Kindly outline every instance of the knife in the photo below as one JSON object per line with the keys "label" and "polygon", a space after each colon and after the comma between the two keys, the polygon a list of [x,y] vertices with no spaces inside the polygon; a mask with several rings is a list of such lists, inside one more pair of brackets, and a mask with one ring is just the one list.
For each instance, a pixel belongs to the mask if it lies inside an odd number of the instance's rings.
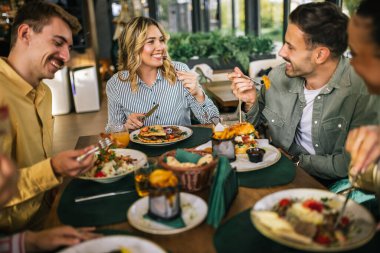
{"label": "knife", "polygon": [[76,202],[76,203],[85,201],[90,200],[101,198],[105,197],[118,195],[130,193],[136,191],[134,190],[127,190],[129,191],[125,191],[113,192],[101,194],[89,196],[83,196],[75,198],[74,202]]}
{"label": "knife", "polygon": [[146,112],[143,118],[142,116],[142,120],[144,120],[148,117],[152,115],[157,108],[158,108],[159,104],[156,104],[155,106],[150,109],[147,113]]}

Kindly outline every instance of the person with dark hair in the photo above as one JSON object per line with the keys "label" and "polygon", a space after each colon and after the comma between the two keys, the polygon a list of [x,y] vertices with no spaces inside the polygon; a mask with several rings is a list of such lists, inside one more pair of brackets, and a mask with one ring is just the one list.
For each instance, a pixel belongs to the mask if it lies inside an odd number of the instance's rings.
{"label": "person with dark hair", "polygon": [[[108,123],[106,127],[107,132],[124,129],[133,130],[140,128],[144,125],[191,125],[191,112],[201,124],[211,123],[211,119],[220,117],[217,108],[204,92],[198,81],[196,73],[190,72],[188,66],[182,63],[171,61],[167,51],[167,42],[169,37],[161,26],[155,20],[145,17],[137,17],[130,20],[125,26],[119,38],[119,55],[118,72],[107,83],[106,91],[108,100]],[[160,105],[151,117],[141,120],[145,113],[156,104]]]}
{"label": "person with dark hair", "polygon": [[59,153],[51,158],[52,152],[53,125],[52,108],[52,97],[50,89],[41,81],[46,78],[53,78],[55,73],[69,60],[72,43],[72,34],[80,29],[77,19],[64,11],[61,7],[44,1],[29,1],[18,10],[12,27],[11,50],[8,58],[0,58],[0,107],[7,107],[9,111],[10,132],[0,136],[0,152],[15,161],[20,174],[15,195],[4,205],[0,212],[0,231],[5,232],[17,232],[27,228],[39,229],[50,208],[53,198],[51,190],[59,185],[63,180],[63,176],[75,176],[92,168],[94,159],[91,155],[80,163],[75,159],[93,147],[80,150],[71,150]]}
{"label": "person with dark hair", "polygon": [[294,162],[327,186],[342,178],[346,178],[348,174],[349,154],[345,151],[344,146],[349,130],[364,124],[369,124],[377,122],[378,109],[380,104],[380,100],[370,96],[363,87],[363,82],[353,70],[348,59],[342,56],[347,47],[347,31],[348,17],[334,4],[327,2],[319,2],[300,5],[290,14],[284,45],[278,53],[286,62],[275,68],[268,74],[272,84],[268,90],[263,88],[257,93],[253,83],[237,68],[229,76],[231,81],[233,93],[244,102],[242,107],[245,119],[257,125],[264,123],[268,125],[273,144],[289,153],[293,158]]}
{"label": "person with dark hair", "polygon": [[[349,41],[352,57],[351,64],[359,75],[363,78],[368,89],[372,94],[380,95],[380,45],[380,6],[376,0],[363,0],[359,5],[356,13],[351,19],[348,27]],[[351,161],[352,167],[349,175],[354,176],[360,173],[357,183],[359,187],[376,192],[378,199],[380,195],[380,124],[364,126],[351,130],[346,141],[346,149],[351,155]],[[379,106],[375,109],[379,110]]]}

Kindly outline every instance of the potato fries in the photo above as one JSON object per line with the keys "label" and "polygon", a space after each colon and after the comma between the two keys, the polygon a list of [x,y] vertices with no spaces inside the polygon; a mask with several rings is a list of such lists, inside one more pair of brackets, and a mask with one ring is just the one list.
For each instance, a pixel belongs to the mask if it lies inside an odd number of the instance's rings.
{"label": "potato fries", "polygon": [[270,88],[271,84],[270,80],[268,76],[264,75],[263,77],[262,75],[262,79],[266,90],[268,90]]}
{"label": "potato fries", "polygon": [[225,127],[223,131],[214,131],[213,136],[214,139],[224,140],[226,139],[230,139],[234,137],[235,135],[235,129],[231,127]]}
{"label": "potato fries", "polygon": [[160,169],[156,169],[150,174],[149,179],[151,185],[155,187],[163,188],[168,187],[174,187],[178,185],[178,180],[177,178],[172,171],[164,170]]}

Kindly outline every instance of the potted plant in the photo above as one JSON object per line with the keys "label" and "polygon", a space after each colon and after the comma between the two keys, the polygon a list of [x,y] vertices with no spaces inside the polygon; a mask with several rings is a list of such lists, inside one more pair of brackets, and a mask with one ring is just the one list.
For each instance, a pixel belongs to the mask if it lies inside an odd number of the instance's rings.
{"label": "potted plant", "polygon": [[171,35],[171,39],[169,41],[169,52],[173,60],[176,60],[187,63],[191,67],[199,63],[205,63],[209,65],[214,69],[229,69],[235,66],[239,66],[246,73],[248,69],[249,63],[252,59],[252,54],[256,57],[262,57],[272,53],[274,47],[272,39],[257,37],[251,35],[241,36],[237,36],[229,34],[223,34],[220,32],[211,32],[209,33],[178,33]]}

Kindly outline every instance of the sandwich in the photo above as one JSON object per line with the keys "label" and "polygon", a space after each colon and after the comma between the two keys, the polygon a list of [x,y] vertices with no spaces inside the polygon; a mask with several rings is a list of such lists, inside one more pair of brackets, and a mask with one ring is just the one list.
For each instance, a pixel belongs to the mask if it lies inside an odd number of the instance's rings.
{"label": "sandwich", "polygon": [[184,138],[185,134],[178,126],[167,126],[157,125],[153,125],[151,126],[146,126],[142,128],[141,129],[137,137],[140,141],[147,143],[158,143],[171,142],[179,140]]}
{"label": "sandwich", "polygon": [[252,124],[251,124],[247,122],[242,122],[244,123],[239,123],[232,126],[235,133],[235,139],[234,137],[235,147],[235,153],[238,154],[245,154],[247,149],[254,148],[257,146],[257,141],[254,139],[258,137],[258,133]]}

